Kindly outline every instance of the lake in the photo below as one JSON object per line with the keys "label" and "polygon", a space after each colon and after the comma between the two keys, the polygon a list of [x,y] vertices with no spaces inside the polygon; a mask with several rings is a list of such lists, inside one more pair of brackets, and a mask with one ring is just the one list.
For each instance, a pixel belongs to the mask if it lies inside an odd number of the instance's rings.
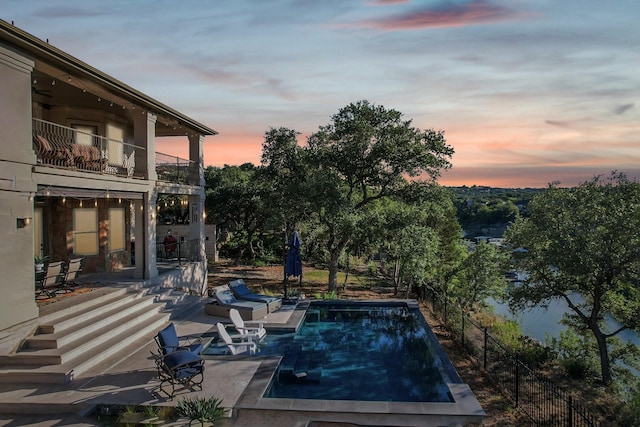
{"label": "lake", "polygon": [[[524,334],[534,338],[543,343],[546,343],[546,335],[556,337],[560,337],[560,332],[568,328],[560,322],[564,314],[571,311],[564,300],[555,300],[550,303],[547,309],[540,308],[536,308],[515,314],[511,313],[507,304],[500,303],[490,298],[487,302],[493,307],[496,314],[502,315],[510,319],[518,321]],[[640,347],[640,335],[635,330],[625,330],[616,335],[624,342],[630,341]],[[612,331],[620,325],[609,317],[607,324]],[[572,293],[571,298],[577,301],[581,296]]]}

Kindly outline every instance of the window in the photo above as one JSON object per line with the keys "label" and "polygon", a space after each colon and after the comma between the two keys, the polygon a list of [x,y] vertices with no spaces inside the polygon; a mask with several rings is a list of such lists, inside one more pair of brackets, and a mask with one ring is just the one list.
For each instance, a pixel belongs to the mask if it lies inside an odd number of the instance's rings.
{"label": "window", "polygon": [[72,127],[78,132],[74,132],[75,143],[81,145],[94,146],[94,139],[93,135],[96,135],[98,131],[96,126],[84,125],[73,125]]}
{"label": "window", "polygon": [[125,248],[125,211],[121,208],[109,209],[109,251],[123,251]]}
{"label": "window", "polygon": [[108,155],[109,163],[115,165],[123,165],[123,146],[122,142],[124,142],[124,130],[123,128],[112,123],[108,123],[106,127],[106,136],[108,139]]}
{"label": "window", "polygon": [[79,208],[73,210],[74,247],[74,253],[77,255],[94,255],[98,254],[98,214],[97,209],[83,209]]}

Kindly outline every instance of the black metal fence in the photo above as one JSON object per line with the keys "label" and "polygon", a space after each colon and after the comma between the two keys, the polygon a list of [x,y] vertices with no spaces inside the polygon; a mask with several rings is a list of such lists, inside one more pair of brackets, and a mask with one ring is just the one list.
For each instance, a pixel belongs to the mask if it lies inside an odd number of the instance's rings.
{"label": "black metal fence", "polygon": [[204,260],[200,252],[200,240],[196,239],[192,239],[186,240],[182,238],[173,243],[166,243],[164,240],[160,239],[156,242],[156,258],[161,261],[176,262],[180,265],[187,262],[198,262]]}
{"label": "black metal fence", "polygon": [[427,302],[430,308],[456,340],[481,363],[483,368],[501,388],[519,410],[523,412],[536,425],[570,427],[601,426],[598,417],[591,413],[571,395],[543,377],[489,333],[488,329],[475,322],[458,307],[436,292],[431,291]]}

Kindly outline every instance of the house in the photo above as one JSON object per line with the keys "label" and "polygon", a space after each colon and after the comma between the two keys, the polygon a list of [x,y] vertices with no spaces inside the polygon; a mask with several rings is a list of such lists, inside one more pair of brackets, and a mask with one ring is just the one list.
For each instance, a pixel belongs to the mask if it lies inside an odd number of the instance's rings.
{"label": "house", "polygon": [[[1,297],[0,302],[0,332],[20,328],[37,321],[38,311],[34,290],[35,283],[34,256],[44,257],[51,262],[83,257],[82,274],[109,272],[125,269],[136,279],[152,283],[160,279],[157,264],[157,242],[163,239],[156,235],[157,199],[163,195],[179,195],[188,205],[188,238],[183,249],[188,255],[186,264],[172,272],[171,283],[201,294],[206,290],[207,265],[205,252],[203,139],[217,132],[74,57],[0,19],[0,182],[0,229],[5,240],[0,248]],[[188,160],[156,151],[156,141],[169,136],[173,144],[184,144]]]}

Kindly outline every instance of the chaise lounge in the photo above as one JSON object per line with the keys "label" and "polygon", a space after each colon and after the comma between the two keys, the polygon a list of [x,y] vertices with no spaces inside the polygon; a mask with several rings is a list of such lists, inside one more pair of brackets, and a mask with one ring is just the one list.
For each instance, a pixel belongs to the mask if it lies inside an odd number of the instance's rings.
{"label": "chaise lounge", "polygon": [[282,305],[282,300],[281,298],[265,295],[252,293],[245,283],[243,279],[237,279],[229,283],[229,288],[236,298],[240,300],[259,302],[267,304],[268,312],[272,313],[280,309]]}
{"label": "chaise lounge", "polygon": [[213,296],[216,301],[209,303],[205,305],[205,312],[210,315],[229,318],[231,309],[237,309],[243,320],[256,320],[261,319],[267,316],[268,312],[267,304],[259,302],[239,300],[234,297],[227,285],[223,285],[213,289]]}

